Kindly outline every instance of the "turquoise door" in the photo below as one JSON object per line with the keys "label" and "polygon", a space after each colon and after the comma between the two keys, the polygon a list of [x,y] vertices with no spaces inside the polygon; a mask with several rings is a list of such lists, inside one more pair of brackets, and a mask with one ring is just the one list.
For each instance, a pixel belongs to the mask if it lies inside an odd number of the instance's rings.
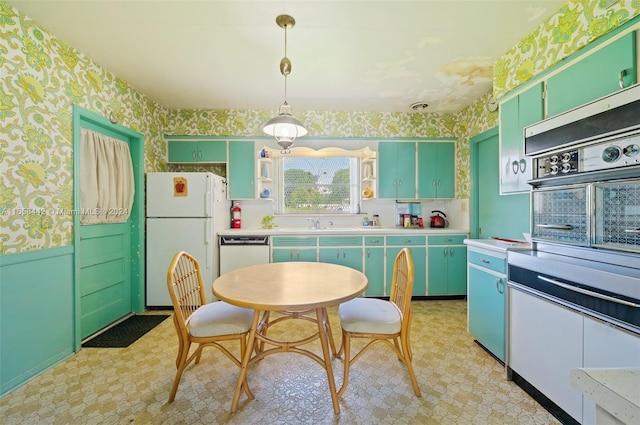
{"label": "turquoise door", "polygon": [[132,311],[131,286],[131,222],[119,223],[84,225],[80,225],[80,262],[79,269],[81,329],[81,338],[85,338],[117,320]]}
{"label": "turquoise door", "polygon": [[130,313],[140,313],[144,311],[145,268],[144,199],[144,135],[120,125],[111,123],[108,119],[74,105],[73,110],[74,165],[74,197],[77,201],[74,207],[80,210],[80,193],[83,182],[80,176],[82,167],[81,154],[81,130],[85,128],[124,141],[128,144],[131,156],[135,190],[132,207],[127,221],[122,223],[80,225],[80,214],[74,215],[74,308],[75,321],[74,350],[81,349],[81,340]]}

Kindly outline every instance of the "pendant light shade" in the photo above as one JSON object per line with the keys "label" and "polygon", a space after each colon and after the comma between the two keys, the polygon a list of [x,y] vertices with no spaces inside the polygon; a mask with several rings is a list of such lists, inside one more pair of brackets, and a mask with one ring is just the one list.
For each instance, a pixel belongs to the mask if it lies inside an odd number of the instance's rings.
{"label": "pendant light shade", "polygon": [[287,37],[287,29],[292,28],[295,24],[295,19],[288,15],[279,15],[276,19],[277,25],[285,30],[285,54],[280,63],[280,71],[285,79],[285,90],[284,103],[280,106],[278,115],[269,120],[263,128],[264,133],[275,138],[279,146],[283,149],[282,153],[287,153],[297,137],[301,137],[307,134],[307,130],[301,122],[292,115],[292,111],[290,106],[287,102],[287,77],[291,71],[291,63],[286,55]]}

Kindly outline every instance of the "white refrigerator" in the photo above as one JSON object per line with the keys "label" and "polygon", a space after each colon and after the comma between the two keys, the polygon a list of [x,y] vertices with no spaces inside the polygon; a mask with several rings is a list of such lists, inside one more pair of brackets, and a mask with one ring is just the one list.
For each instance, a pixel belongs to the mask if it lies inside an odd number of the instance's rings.
{"label": "white refrigerator", "polygon": [[217,235],[218,231],[230,228],[230,203],[227,199],[227,187],[225,178],[207,172],[163,172],[159,173],[147,173],[146,179],[146,307],[168,307],[172,305],[167,286],[167,272],[173,257],[177,251],[186,251],[197,259],[201,267],[208,302],[214,301],[214,297],[211,290],[211,284],[219,275],[219,257]]}

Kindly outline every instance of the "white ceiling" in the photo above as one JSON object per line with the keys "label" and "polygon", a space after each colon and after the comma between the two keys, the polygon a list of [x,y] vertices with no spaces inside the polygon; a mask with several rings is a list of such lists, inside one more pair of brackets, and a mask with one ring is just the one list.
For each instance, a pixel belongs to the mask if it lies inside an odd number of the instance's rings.
{"label": "white ceiling", "polygon": [[491,89],[493,63],[564,4],[563,0],[500,0],[326,1],[161,0],[73,1],[6,0],[13,6],[117,76],[167,108],[228,109],[257,109],[276,110],[284,99],[284,80],[279,70],[279,63],[284,53],[284,31],[275,24],[276,15],[289,14],[296,19],[295,27],[287,31],[287,55],[292,63],[292,72],[288,79],[287,101],[297,110],[389,111],[407,112],[411,103],[424,101],[430,105],[425,112],[457,112]]}

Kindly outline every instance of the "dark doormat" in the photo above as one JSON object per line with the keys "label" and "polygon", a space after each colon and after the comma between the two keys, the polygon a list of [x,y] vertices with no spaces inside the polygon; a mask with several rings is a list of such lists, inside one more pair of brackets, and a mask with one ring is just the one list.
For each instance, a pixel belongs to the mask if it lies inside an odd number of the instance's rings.
{"label": "dark doormat", "polygon": [[120,323],[82,344],[82,347],[111,348],[122,348],[127,347],[144,335],[167,318],[170,315],[134,315]]}

